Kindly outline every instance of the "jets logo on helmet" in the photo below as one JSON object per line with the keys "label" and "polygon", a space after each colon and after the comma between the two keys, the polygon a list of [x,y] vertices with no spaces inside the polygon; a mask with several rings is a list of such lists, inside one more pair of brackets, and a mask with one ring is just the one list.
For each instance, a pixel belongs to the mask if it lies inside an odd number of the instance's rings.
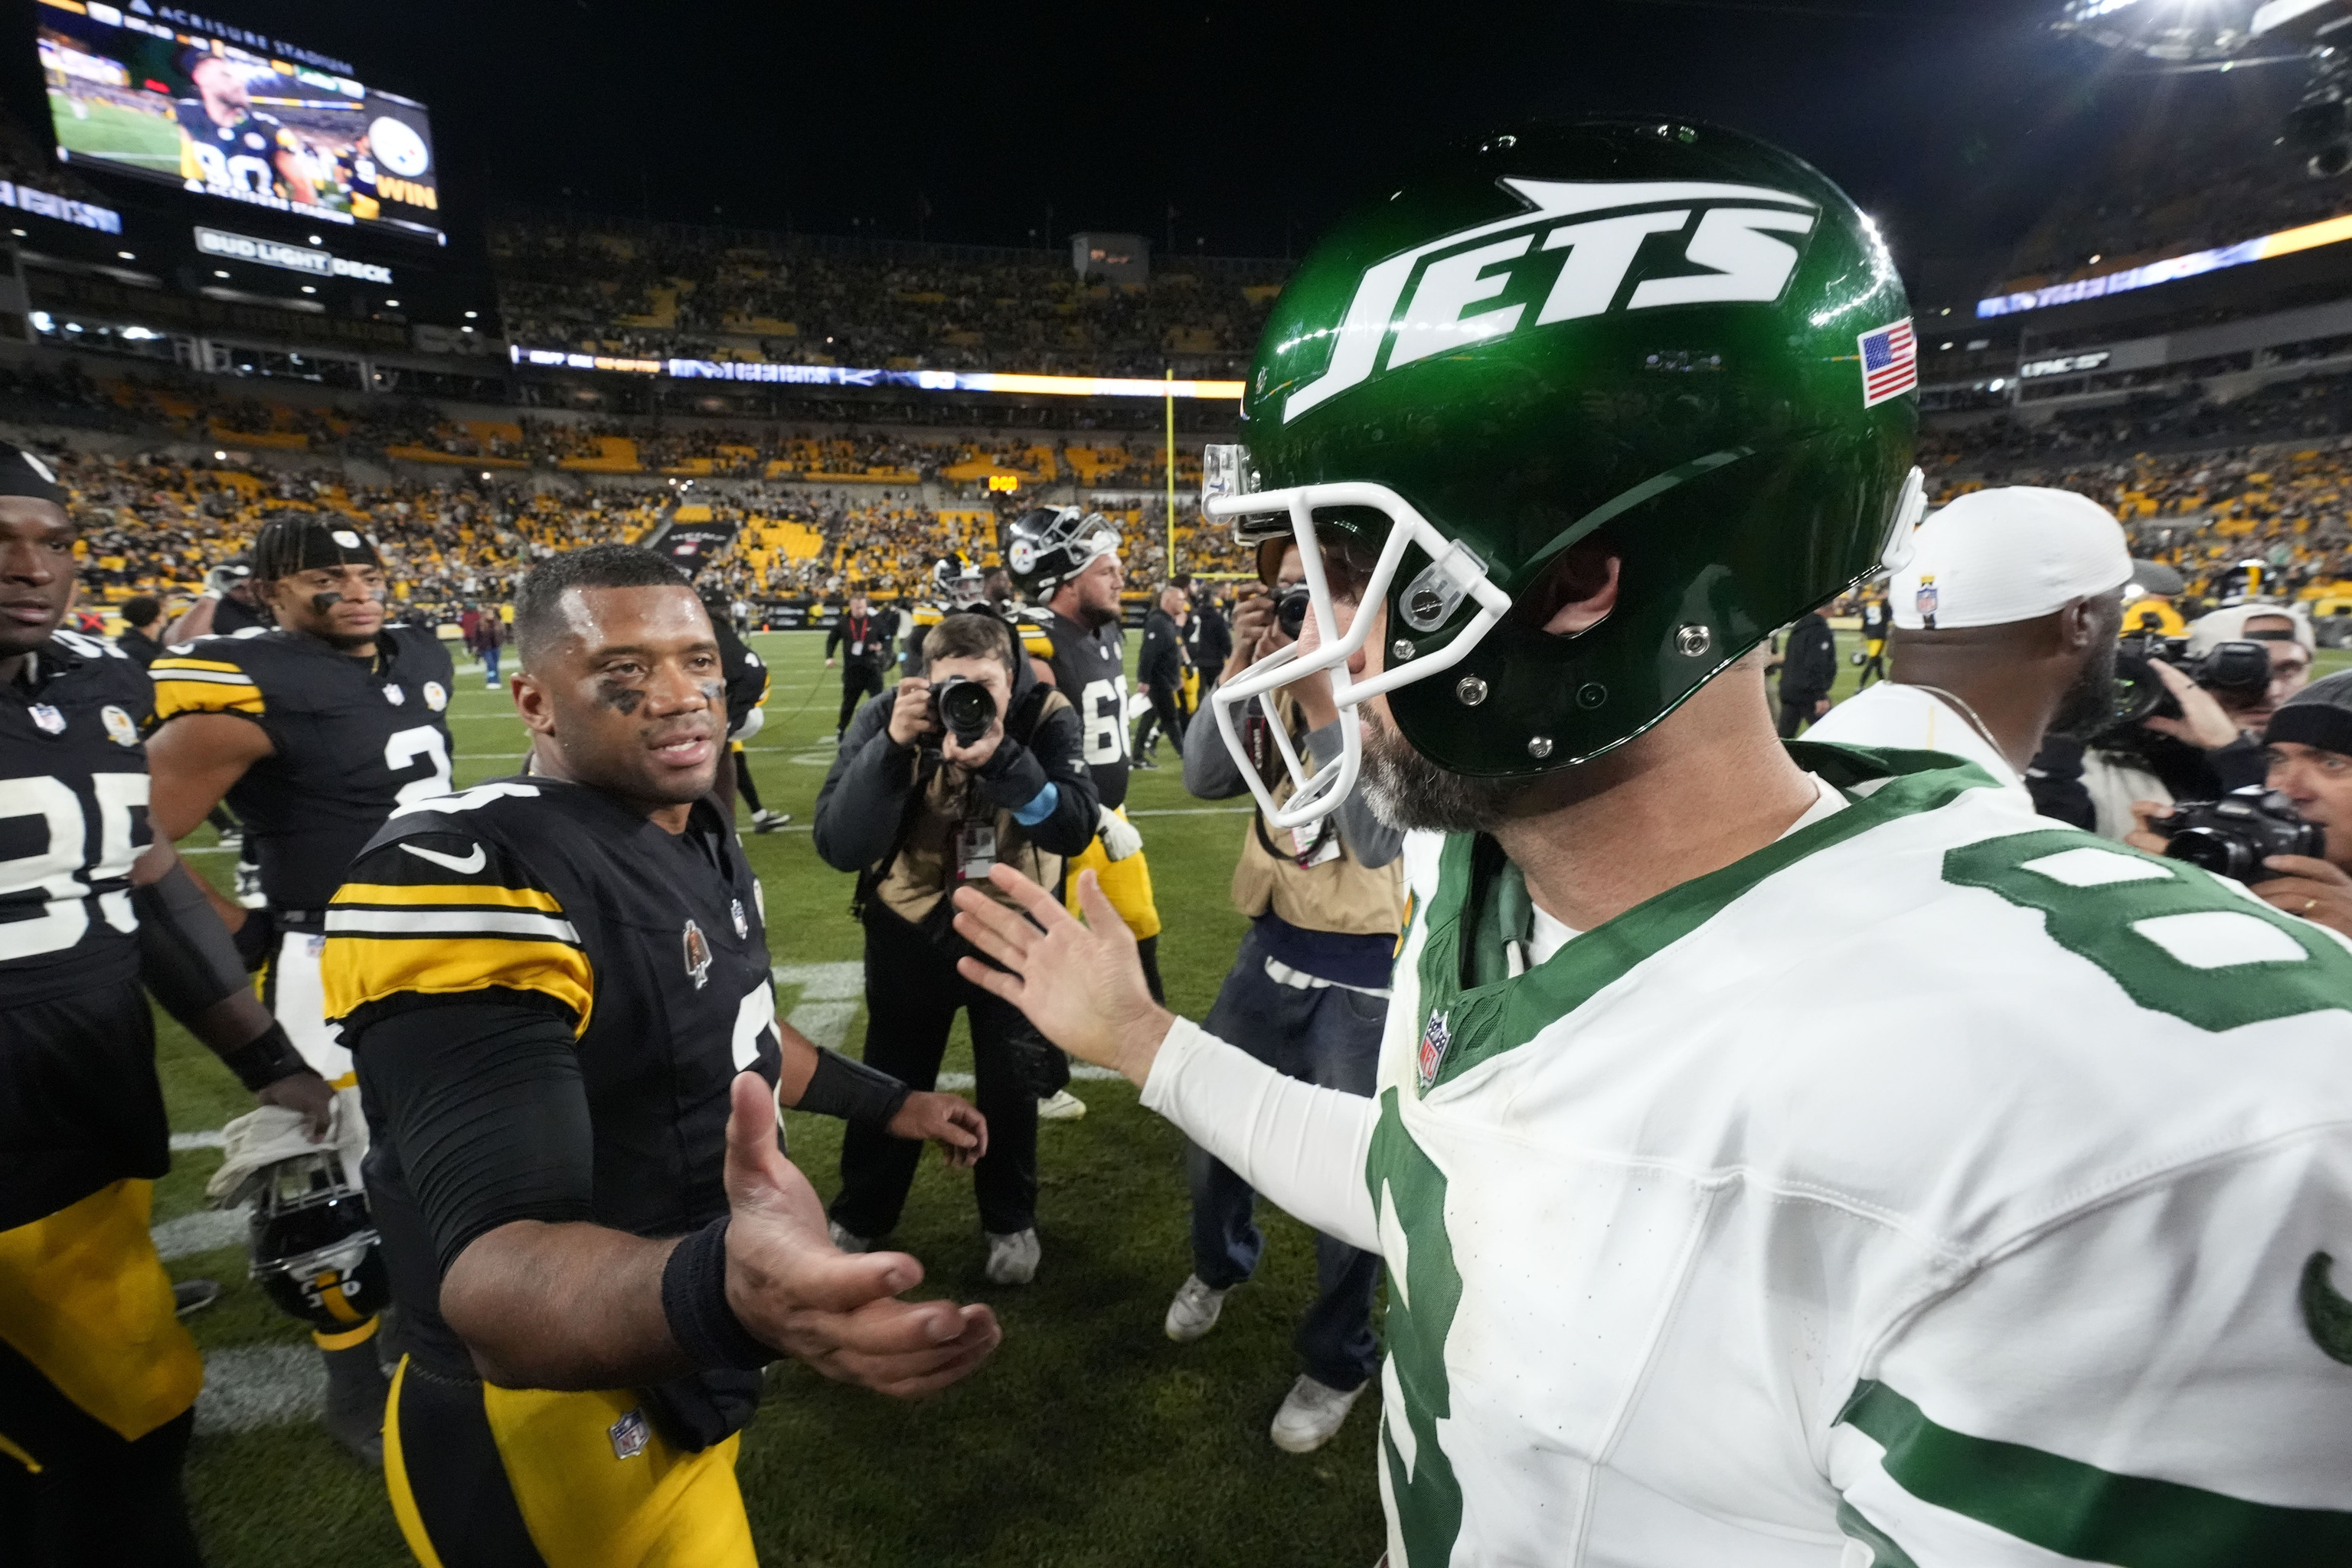
{"label": "jets logo on helmet", "polygon": [[[1538,123],[1446,151],[1339,224],[1310,253],[1275,305],[1244,388],[1239,447],[1204,461],[1203,509],[1246,542],[1296,537],[1319,645],[1303,658],[1295,644],[1216,690],[1219,731],[1243,758],[1238,707],[1320,673],[1343,710],[1382,697],[1402,739],[1444,771],[1486,779],[1533,774],[1589,761],[1650,728],[1780,626],[1906,554],[1925,493],[1910,458],[1917,405],[1903,355],[1910,310],[1883,237],[1846,195],[1802,160],[1736,132],[1650,118]],[[1276,827],[1301,826],[1337,808],[1361,768],[1361,725],[1342,724],[1340,754],[1315,773],[1286,756],[1295,792],[1280,804],[1255,767],[1241,770]],[[1546,626],[1576,575],[1611,559],[1620,574],[1613,609],[1574,636]],[[1344,622],[1334,582],[1361,606]]]}
{"label": "jets logo on helmet", "polygon": [[[1817,224],[1817,200],[1763,186],[1701,181],[1568,182],[1505,177],[1498,183],[1531,210],[1443,235],[1366,268],[1339,323],[1329,370],[1284,399],[1285,423],[1370,378],[1385,344],[1389,369],[1517,331],[1602,314],[1624,296],[1624,310],[1726,301],[1771,302],[1780,298],[1801,257],[1800,244]],[[1531,317],[1532,296],[1504,304],[1521,269],[1549,274],[1550,280]],[[1654,274],[1635,284],[1627,297],[1624,286],[1646,254]],[[1685,239],[1679,254],[1647,242],[1664,235]],[[1409,304],[1397,313],[1409,282],[1413,284]]]}
{"label": "jets logo on helmet", "polygon": [[1005,562],[1016,585],[1031,602],[1042,604],[1063,584],[1102,556],[1117,552],[1120,538],[1106,518],[1074,506],[1033,509],[1014,519],[1008,528]]}

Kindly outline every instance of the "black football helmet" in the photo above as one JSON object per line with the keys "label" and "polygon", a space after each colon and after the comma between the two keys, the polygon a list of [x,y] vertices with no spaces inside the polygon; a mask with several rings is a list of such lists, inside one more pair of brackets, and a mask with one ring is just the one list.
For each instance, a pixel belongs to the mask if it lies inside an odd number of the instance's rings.
{"label": "black football helmet", "polygon": [[379,1237],[364,1193],[349,1181],[339,1154],[324,1150],[276,1163],[258,1175],[259,1194],[250,1218],[251,1276],[284,1312],[331,1334],[353,1329],[382,1310],[390,1300],[388,1275],[379,1251]]}
{"label": "black football helmet", "polygon": [[1065,583],[1105,554],[1117,552],[1121,538],[1102,513],[1086,511],[1076,506],[1034,509],[1016,517],[1006,529],[1004,560],[1016,586],[1030,602],[1042,605]]}

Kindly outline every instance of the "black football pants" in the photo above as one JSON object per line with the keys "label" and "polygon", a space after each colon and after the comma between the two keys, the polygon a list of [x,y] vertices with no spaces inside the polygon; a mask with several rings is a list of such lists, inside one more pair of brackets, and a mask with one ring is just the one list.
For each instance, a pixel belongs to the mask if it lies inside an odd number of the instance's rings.
{"label": "black football pants", "polygon": [[[920,1091],[933,1089],[956,1011],[968,1012],[975,1058],[976,1102],[988,1122],[988,1152],[974,1169],[975,1194],[984,1231],[1003,1236],[1034,1225],[1038,1088],[1024,1075],[1013,1042],[1033,1033],[1020,1012],[961,977],[949,956],[916,928],[878,909],[866,923],[866,992],[868,1014],[864,1061]],[[855,1121],[845,1128],[841,1160],[842,1187],[829,1217],[856,1236],[871,1239],[887,1235],[898,1221],[923,1146]]]}

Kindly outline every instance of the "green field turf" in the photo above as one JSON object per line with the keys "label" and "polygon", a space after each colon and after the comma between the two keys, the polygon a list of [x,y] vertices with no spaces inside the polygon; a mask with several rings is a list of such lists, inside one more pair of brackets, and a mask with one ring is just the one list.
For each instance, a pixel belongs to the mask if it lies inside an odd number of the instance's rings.
{"label": "green field turf", "polygon": [[53,127],[58,143],[78,157],[113,160],[159,173],[176,174],[180,168],[180,133],[176,123],[169,118],[140,113],[106,101],[80,100],[88,117],[76,116],[74,102],[54,88],[48,93]]}
{"label": "green field turf", "polygon": [[[1119,1082],[1077,1083],[1090,1111],[1083,1121],[1041,1129],[1043,1267],[1037,1284],[1019,1290],[988,1286],[968,1183],[927,1155],[898,1239],[929,1269],[924,1291],[992,1302],[1006,1326],[1003,1347],[975,1377],[929,1403],[905,1406],[824,1382],[793,1364],[771,1373],[769,1400],[746,1436],[739,1472],[763,1562],[846,1568],[858,1565],[1370,1564],[1382,1546],[1374,1472],[1375,1392],[1326,1451],[1300,1458],[1273,1448],[1265,1428],[1294,1373],[1287,1337],[1312,1292],[1312,1248],[1304,1228],[1267,1210],[1268,1254],[1258,1282],[1234,1294],[1214,1333],[1183,1348],[1162,1337],[1160,1314],[1189,1268],[1181,1138]],[[210,1561],[225,1568],[284,1563],[295,1553],[359,1568],[407,1562],[377,1477],[355,1466],[311,1424],[199,1436],[190,1464],[190,1491]],[[793,814],[793,831],[743,840],[765,887],[771,939],[780,966],[856,962],[861,944],[846,911],[851,879],[818,861],[805,830],[826,763],[839,688],[814,633],[754,637],[775,671],[767,724],[751,750],[765,802]],[[1206,1012],[1244,928],[1225,894],[1244,817],[1184,795],[1171,746],[1159,773],[1138,773],[1129,803],[1144,833],[1167,931],[1160,951],[1172,1005],[1196,1017]],[[241,1247],[174,1259],[176,1278],[214,1277],[228,1289],[223,1303],[191,1321],[221,1390],[233,1392],[258,1352],[303,1352],[308,1340],[246,1280]],[[224,1069],[160,1014],[164,1083],[175,1132],[215,1129],[251,1104]],[[523,745],[506,697],[461,674],[451,710],[461,785],[513,770]],[[827,1198],[836,1188],[837,1122],[790,1116],[793,1154]],[[159,1222],[193,1213],[218,1152],[181,1152],[156,1194]],[[1853,637],[1840,635],[1840,698],[1852,693]],[[198,853],[193,863],[221,879],[229,858]],[[2319,673],[2352,666],[2352,652],[2322,653]],[[854,1051],[862,1038],[862,1005],[843,1043]],[[969,1050],[955,1047],[948,1068],[970,1071]],[[801,991],[785,983],[778,1003],[792,1009]]]}

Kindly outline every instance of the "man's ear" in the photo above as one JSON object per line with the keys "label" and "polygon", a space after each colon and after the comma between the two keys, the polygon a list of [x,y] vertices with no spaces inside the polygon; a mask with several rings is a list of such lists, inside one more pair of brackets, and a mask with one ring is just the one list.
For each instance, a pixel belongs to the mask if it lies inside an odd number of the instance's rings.
{"label": "man's ear", "polygon": [[520,671],[510,678],[509,684],[516,710],[528,728],[536,735],[551,734],[554,723],[549,694],[528,671]]}
{"label": "man's ear", "polygon": [[1521,598],[1517,613],[1549,635],[1575,636],[1597,626],[1613,612],[1618,595],[1622,557],[1600,542],[1588,540],[1570,547],[1534,589]]}

